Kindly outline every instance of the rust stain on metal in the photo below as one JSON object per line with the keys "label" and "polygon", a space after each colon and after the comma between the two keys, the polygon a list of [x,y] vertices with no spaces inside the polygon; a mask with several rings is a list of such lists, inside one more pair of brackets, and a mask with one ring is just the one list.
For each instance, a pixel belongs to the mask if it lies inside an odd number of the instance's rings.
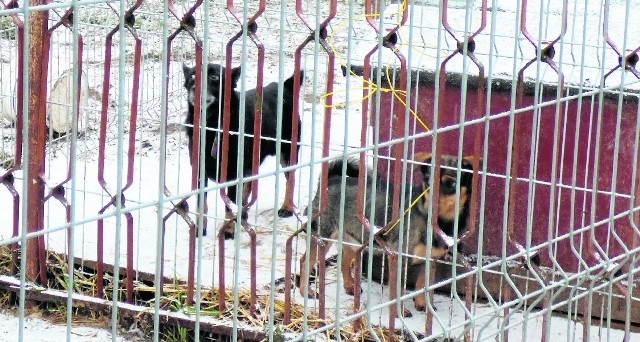
{"label": "rust stain on metal", "polygon": [[[37,11],[30,14],[29,36],[30,40],[29,48],[28,83],[28,112],[27,116],[28,124],[29,144],[26,152],[28,156],[27,175],[28,179],[27,228],[28,232],[33,232],[42,229],[44,220],[44,206],[42,201],[44,194],[44,182],[41,177],[45,169],[45,155],[46,85],[47,75],[46,68],[49,42],[48,25],[48,11]],[[40,237],[27,240],[27,260],[26,275],[29,280],[36,281],[39,275],[42,281],[44,270],[40,265],[45,261],[40,259],[40,250],[44,248],[43,241]],[[46,1],[36,0],[31,5],[43,5]]]}

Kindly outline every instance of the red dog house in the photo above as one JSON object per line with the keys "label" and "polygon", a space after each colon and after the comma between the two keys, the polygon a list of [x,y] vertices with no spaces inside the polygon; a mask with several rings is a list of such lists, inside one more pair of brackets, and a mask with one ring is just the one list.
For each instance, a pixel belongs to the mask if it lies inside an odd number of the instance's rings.
{"label": "red dog house", "polygon": [[[411,74],[413,87],[407,105],[432,130],[436,95],[440,95],[439,108],[442,121],[438,125],[443,131],[437,134],[443,153],[456,155],[461,147],[463,155],[473,154],[476,128],[482,130],[480,149],[486,171],[484,198],[476,224],[477,230],[482,230],[482,244],[480,252],[484,255],[501,256],[508,229],[512,243],[507,243],[507,255],[517,252],[516,244],[526,247],[528,238],[532,248],[538,251],[543,266],[557,265],[562,271],[575,272],[589,265],[618,256],[626,250],[637,248],[640,240],[638,214],[633,215],[632,191],[638,192],[638,174],[633,174],[638,145],[638,97],[634,94],[623,94],[583,89],[581,96],[577,88],[565,88],[561,101],[556,101],[557,86],[544,85],[534,111],[534,84],[523,83],[522,88],[512,93],[511,81],[493,79],[490,96],[478,91],[478,77],[468,77],[464,125],[460,125],[462,96],[460,75],[447,75],[446,84],[436,91],[434,72],[415,72]],[[395,109],[402,104],[389,92],[382,92],[380,100],[380,141],[389,141],[393,128],[392,113],[405,112]],[[514,208],[510,214],[506,202],[509,195],[506,176],[514,161],[518,162],[514,196]],[[423,136],[409,142],[416,151],[431,151],[433,136]],[[514,118],[514,144],[519,144],[519,153],[510,154],[514,147],[509,144],[511,117]],[[411,121],[410,136],[426,132],[423,126]],[[490,99],[487,114],[485,106],[479,108],[478,94]],[[480,202],[483,186],[481,181],[473,196]],[[478,253],[477,246],[465,245],[465,252]],[[627,259],[617,260],[623,270],[629,267]],[[464,134],[462,146],[458,146],[460,134]],[[377,115],[373,104],[370,115]],[[389,70],[392,80],[397,74]],[[485,143],[487,154],[482,155]],[[369,79],[376,80],[375,73]]]}

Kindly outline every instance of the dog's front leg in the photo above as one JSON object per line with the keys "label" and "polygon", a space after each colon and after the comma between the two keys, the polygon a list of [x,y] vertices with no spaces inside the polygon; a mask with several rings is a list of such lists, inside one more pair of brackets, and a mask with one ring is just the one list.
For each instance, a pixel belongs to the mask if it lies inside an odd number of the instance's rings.
{"label": "dog's front leg", "polygon": [[[245,208],[246,200],[251,192],[251,183],[245,183],[242,187],[242,204],[237,209],[239,213],[234,213],[231,207],[225,206],[225,221],[221,228],[224,233],[225,239],[233,239],[235,235],[235,223],[239,215],[242,220],[247,220],[247,214]],[[229,199],[235,203],[236,197],[237,185],[232,185],[227,188],[227,195]]]}
{"label": "dog's front leg", "polygon": [[[196,225],[199,221],[200,211],[202,207],[202,220],[203,224],[202,229],[202,236],[207,236],[207,215],[208,211],[207,194],[206,190],[201,198],[199,194],[197,196],[197,202]],[[203,186],[206,188],[208,183],[206,179]],[[198,229],[195,230],[199,233]]]}
{"label": "dog's front leg", "polygon": [[285,198],[282,207],[278,211],[278,217],[292,217],[296,208],[293,202],[293,194],[294,180],[291,172],[285,172],[286,183],[285,194]]}
{"label": "dog's front leg", "polygon": [[300,259],[300,274],[298,287],[301,295],[305,297],[305,289],[307,289],[307,293],[308,297],[313,299],[317,298],[317,294],[309,285],[309,276],[312,271],[317,264],[317,246],[314,246],[312,242],[312,247],[309,254],[308,252],[310,261],[309,262],[309,269],[306,269],[305,265],[306,263],[307,254],[303,255]]}
{"label": "dog's front leg", "polygon": [[[419,273],[417,277],[415,289],[417,290],[426,288],[426,280],[425,267],[420,267]],[[414,303],[416,310],[421,311],[426,311],[426,301],[425,294],[418,294],[414,299]],[[432,270],[433,272],[433,267]]]}
{"label": "dog's front leg", "polygon": [[[356,256],[356,252],[351,248],[343,246],[342,249],[341,272],[343,277],[343,286],[346,293],[350,295],[354,295],[354,278],[352,272],[353,267]],[[360,275],[356,274],[355,276],[359,277]]]}

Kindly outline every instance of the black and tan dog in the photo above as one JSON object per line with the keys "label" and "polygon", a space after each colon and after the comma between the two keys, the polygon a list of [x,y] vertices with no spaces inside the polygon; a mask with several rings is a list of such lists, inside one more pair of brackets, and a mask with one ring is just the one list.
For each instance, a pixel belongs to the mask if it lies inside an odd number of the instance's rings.
{"label": "black and tan dog", "polygon": [[[222,138],[223,120],[222,110],[224,102],[225,68],[221,65],[210,63],[207,68],[207,80],[202,85],[207,87],[206,106],[206,134],[204,148],[205,153],[204,164],[207,179],[219,180],[222,143],[218,144],[218,138]],[[262,113],[259,163],[261,164],[267,156],[276,156],[278,89],[278,83],[274,82],[263,87],[261,107]],[[239,135],[241,94],[234,90],[241,73],[240,66],[231,70],[231,88],[228,153],[226,173],[227,182],[238,178],[238,169],[240,140]],[[281,131],[281,163],[284,167],[289,165],[291,154],[293,104],[294,96],[294,76],[290,76],[283,84]],[[244,148],[242,169],[245,177],[252,174],[253,141],[256,98],[256,90],[252,89],[245,92]],[[193,131],[196,69],[182,65],[185,79],[184,85],[188,93],[188,112],[185,122],[190,152],[193,150]],[[234,218],[231,208],[225,207],[227,223],[225,227],[225,238],[233,237],[234,225],[229,224]],[[227,190],[228,197],[236,203],[236,185],[230,185]],[[286,202],[279,211],[279,216],[291,216],[291,209]],[[243,202],[249,196],[250,185],[246,184],[243,193]],[[299,143],[301,132],[301,124],[298,116],[298,132],[295,138]],[[299,77],[300,85],[303,81],[304,75],[301,71]],[[288,182],[290,174],[285,173]],[[203,231],[206,235],[206,222]]]}
{"label": "black and tan dog", "polygon": [[[311,267],[317,264],[319,255],[325,255],[331,246],[330,240],[337,239],[339,224],[342,218],[343,226],[342,272],[344,289],[349,294],[353,294],[353,284],[352,265],[360,246],[369,242],[369,235],[355,215],[357,198],[366,195],[365,214],[370,211],[372,198],[375,194],[375,218],[368,220],[374,225],[380,227],[387,224],[392,212],[389,196],[393,191],[393,185],[388,185],[385,180],[372,178],[370,169],[364,194],[358,192],[357,186],[358,180],[357,176],[360,168],[356,161],[348,161],[344,192],[345,199],[344,217],[341,217],[339,205],[342,189],[342,159],[330,163],[327,191],[327,203],[333,203],[311,223],[312,234],[326,240],[323,247],[313,240],[308,256]],[[424,260],[427,253],[428,216],[429,198],[428,189],[432,160],[427,156],[420,168],[423,176],[422,185],[411,189],[410,194],[407,194],[405,203],[416,203],[404,217],[403,233],[405,240],[401,247],[399,242],[400,231],[399,224],[383,235],[387,245],[397,252],[402,248],[403,254],[415,256],[407,260],[410,266],[414,265],[415,288],[422,288],[426,286]],[[472,165],[473,158],[463,158],[461,176],[457,177],[457,157],[441,156],[440,161],[439,194],[433,197],[438,199],[438,224],[446,235],[453,235],[453,223],[457,215],[459,219],[459,232],[464,232],[468,213],[468,204],[471,193]],[[442,258],[447,252],[447,246],[443,246],[434,236],[431,248],[431,258],[436,259]],[[305,265],[306,254],[300,260],[300,291],[304,296],[304,288],[309,286]],[[425,296],[415,296],[414,301],[417,310],[424,310],[426,306]],[[318,190],[312,204],[314,208],[318,208],[320,195]],[[378,258],[382,258],[382,252],[372,253]],[[308,288],[310,297],[315,297],[315,292]],[[456,213],[456,196],[459,200],[458,210]]]}
{"label": "black and tan dog", "polygon": [[[455,193],[457,170],[457,158],[449,156],[443,156],[441,160],[441,179],[440,188],[438,225],[441,230],[450,237],[453,237],[457,215],[458,221],[458,238],[467,230],[467,220],[469,212],[469,205],[471,192],[472,170],[472,163],[475,157],[466,157],[462,159],[462,169],[460,179],[459,207],[456,216],[456,199]],[[407,268],[403,272],[402,283],[408,289],[416,289],[424,287],[424,262],[404,264]],[[389,280],[389,268],[383,255],[379,253],[372,253],[371,280],[386,284]],[[442,248],[447,248],[437,238],[433,237],[432,258],[437,259]],[[423,182],[428,182],[430,175],[430,166],[425,164],[420,165],[423,176]],[[362,268],[364,276],[367,276],[368,262],[368,255],[365,251],[362,260]]]}

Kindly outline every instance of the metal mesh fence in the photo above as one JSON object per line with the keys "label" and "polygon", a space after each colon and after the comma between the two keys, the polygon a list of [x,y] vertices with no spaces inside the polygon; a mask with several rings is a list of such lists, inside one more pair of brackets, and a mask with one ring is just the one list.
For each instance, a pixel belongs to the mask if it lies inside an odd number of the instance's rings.
{"label": "metal mesh fence", "polygon": [[64,324],[63,334],[69,341],[77,324],[109,328],[112,340],[426,340],[614,340],[632,341],[639,336],[638,254],[640,250],[638,149],[640,134],[637,69],[640,28],[632,17],[638,1],[451,0],[435,1],[265,1],[0,1],[0,302],[18,318],[18,325],[5,329],[19,340],[33,340],[27,317],[36,311]]}

